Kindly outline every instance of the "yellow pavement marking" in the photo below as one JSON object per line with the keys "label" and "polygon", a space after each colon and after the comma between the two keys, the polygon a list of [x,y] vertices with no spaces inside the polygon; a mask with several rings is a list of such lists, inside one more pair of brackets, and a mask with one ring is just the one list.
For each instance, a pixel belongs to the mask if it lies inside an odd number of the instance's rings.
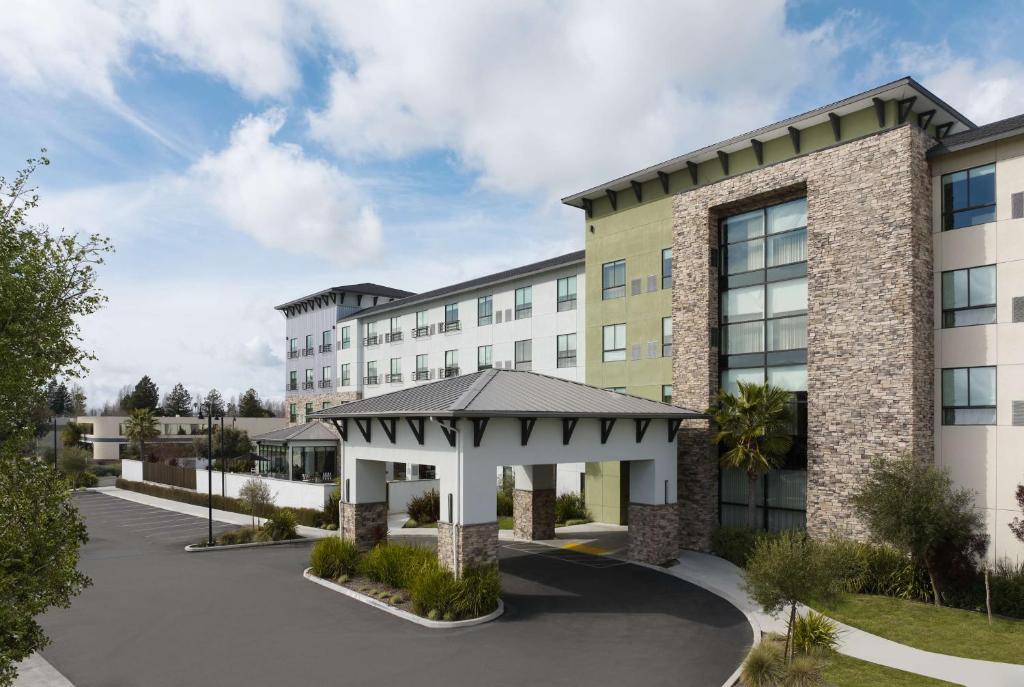
{"label": "yellow pavement marking", "polygon": [[561,548],[574,550],[584,553],[595,555],[603,555],[609,553],[611,550],[579,542],[571,542],[563,545]]}

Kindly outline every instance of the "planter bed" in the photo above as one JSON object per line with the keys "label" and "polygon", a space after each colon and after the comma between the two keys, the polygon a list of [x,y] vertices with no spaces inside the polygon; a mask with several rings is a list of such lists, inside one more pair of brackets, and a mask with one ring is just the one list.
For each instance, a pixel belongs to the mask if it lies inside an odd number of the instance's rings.
{"label": "planter bed", "polygon": [[221,550],[236,549],[259,547],[281,545],[310,543],[315,541],[315,539],[303,537],[295,537],[295,538],[276,541],[258,542],[251,542],[235,544],[215,544],[209,547],[206,543],[192,544],[185,547],[185,551],[190,553],[199,552],[205,552]]}
{"label": "planter bed", "polygon": [[392,588],[363,576],[357,576],[347,579],[343,577],[333,581],[318,577],[312,573],[311,568],[306,568],[302,574],[305,578],[317,584],[415,624],[432,629],[455,629],[479,625],[496,619],[502,615],[504,610],[503,602],[499,599],[497,608],[490,613],[480,617],[452,621],[434,620],[417,615],[410,609],[409,594],[406,590]]}

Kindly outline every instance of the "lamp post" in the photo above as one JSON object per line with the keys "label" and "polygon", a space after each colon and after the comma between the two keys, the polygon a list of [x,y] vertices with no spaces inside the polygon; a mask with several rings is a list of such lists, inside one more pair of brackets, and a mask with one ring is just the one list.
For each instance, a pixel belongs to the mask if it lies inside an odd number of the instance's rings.
{"label": "lamp post", "polygon": [[208,539],[207,546],[214,546],[213,535],[212,506],[212,416],[209,402],[198,402],[196,406],[198,413],[198,419],[203,420],[203,409],[206,405],[208,424],[208,462],[207,466],[208,480]]}
{"label": "lamp post", "polygon": [[222,412],[220,419],[220,440],[222,483],[222,495],[226,497],[226,463],[227,459],[225,451],[225,439],[224,435],[225,425],[225,418]]}
{"label": "lamp post", "polygon": [[58,466],[58,457],[57,453],[58,451],[57,422],[57,415],[55,412],[53,419],[54,445],[54,470],[56,470]]}

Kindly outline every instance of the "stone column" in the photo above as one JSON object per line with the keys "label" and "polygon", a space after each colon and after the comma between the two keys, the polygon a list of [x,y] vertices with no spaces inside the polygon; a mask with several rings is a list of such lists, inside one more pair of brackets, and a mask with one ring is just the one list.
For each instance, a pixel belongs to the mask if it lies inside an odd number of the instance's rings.
{"label": "stone column", "polygon": [[488,566],[497,565],[498,559],[498,526],[496,522],[463,525],[458,523],[438,522],[437,548],[438,558],[441,563],[458,574],[468,567]]}
{"label": "stone column", "polygon": [[361,550],[366,550],[387,539],[387,516],[388,510],[386,484],[386,463],[382,462],[356,459],[345,456],[345,478],[342,484],[342,498],[339,507],[339,524],[340,536],[344,539],[355,542]]}
{"label": "stone column", "polygon": [[514,538],[526,540],[538,540],[555,539],[556,466],[552,464],[547,465],[519,466],[514,467],[515,485],[513,501]]}
{"label": "stone column", "polygon": [[677,483],[675,465],[676,457],[674,447],[668,444],[664,456],[653,460],[630,461],[630,495],[628,535],[628,557],[632,560],[652,564],[661,564],[676,558],[679,552],[679,512],[676,497]]}
{"label": "stone column", "polygon": [[459,574],[467,567],[498,565],[498,529],[495,494],[496,484],[494,467],[485,463],[452,460],[448,461],[441,460],[435,465],[440,483],[441,517],[438,526],[437,551],[438,559],[441,564]]}

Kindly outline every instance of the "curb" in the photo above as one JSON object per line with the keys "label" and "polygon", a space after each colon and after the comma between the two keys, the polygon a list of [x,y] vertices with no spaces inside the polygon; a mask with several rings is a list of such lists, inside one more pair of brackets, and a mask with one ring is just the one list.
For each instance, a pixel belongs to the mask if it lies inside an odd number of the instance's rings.
{"label": "curb", "polygon": [[445,621],[431,620],[394,607],[381,601],[325,579],[317,577],[311,573],[311,568],[306,568],[303,572],[303,577],[308,580],[331,590],[342,594],[407,621],[411,622],[430,629],[456,629],[480,625],[495,620],[504,613],[504,602],[499,598],[497,608],[489,614],[477,618],[455,621]]}
{"label": "curb", "polygon": [[221,550],[225,550],[285,545],[291,545],[307,543],[311,543],[316,540],[303,537],[298,537],[294,539],[266,542],[254,542],[226,545],[219,545],[211,546],[191,544],[184,547],[185,551],[191,553],[211,552]]}

